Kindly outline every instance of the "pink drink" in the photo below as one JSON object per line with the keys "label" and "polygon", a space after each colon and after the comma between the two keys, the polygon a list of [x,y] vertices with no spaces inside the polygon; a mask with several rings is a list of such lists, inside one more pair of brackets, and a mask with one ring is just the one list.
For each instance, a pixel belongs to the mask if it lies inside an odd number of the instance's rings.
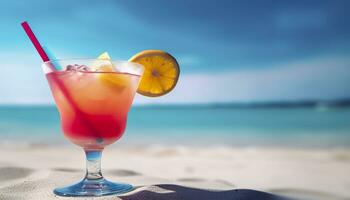
{"label": "pink drink", "polygon": [[60,114],[62,127],[64,133],[67,138],[74,143],[86,149],[101,149],[117,140],[123,135],[126,125],[128,112],[133,100],[139,82],[140,76],[126,73],[116,72],[100,72],[73,70],[65,71],[53,71],[46,74],[47,78]]}
{"label": "pink drink", "polygon": [[44,62],[42,66],[48,81],[61,117],[62,128],[66,137],[74,143],[84,148],[86,156],[86,174],[83,180],[70,186],[55,189],[54,194],[61,196],[83,196],[90,197],[124,193],[132,190],[133,186],[129,184],[119,183],[114,183],[107,180],[102,176],[101,167],[101,157],[103,148],[119,139],[124,132],[126,124],[128,111],[131,105],[138,86],[140,77],[143,73],[144,69],[142,65],[136,63],[125,61],[112,61],[106,52],[106,59],[74,59],[56,60],[51,56],[49,57],[42,47],[27,23],[23,21],[22,25],[28,36],[42,58]]}

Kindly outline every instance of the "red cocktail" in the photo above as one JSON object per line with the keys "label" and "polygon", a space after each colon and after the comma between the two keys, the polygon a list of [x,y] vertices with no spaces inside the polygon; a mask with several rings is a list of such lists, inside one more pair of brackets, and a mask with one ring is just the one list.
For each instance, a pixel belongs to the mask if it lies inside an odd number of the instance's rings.
{"label": "red cocktail", "polygon": [[97,196],[120,193],[128,191],[132,189],[132,185],[117,183],[113,183],[108,181],[103,178],[100,168],[100,161],[103,148],[119,139],[123,135],[126,125],[128,112],[131,105],[139,83],[140,77],[143,72],[143,68],[140,64],[129,62],[94,59],[84,59],[80,60],[59,60],[44,62],[43,67],[58,109],[60,114],[62,128],[65,135],[72,142],[84,148],[87,158],[87,173],[84,180],[74,185],[68,187],[55,189],[56,194],[64,196]]}
{"label": "red cocktail", "polygon": [[86,149],[100,149],[114,142],[121,137],[125,129],[128,111],[132,103],[139,82],[140,74],[135,74],[125,73],[114,71],[107,72],[91,71],[91,67],[83,66],[78,66],[75,68],[71,64],[66,71],[53,71],[46,74],[48,80],[55,100],[61,116],[62,128],[67,138],[74,143]]}

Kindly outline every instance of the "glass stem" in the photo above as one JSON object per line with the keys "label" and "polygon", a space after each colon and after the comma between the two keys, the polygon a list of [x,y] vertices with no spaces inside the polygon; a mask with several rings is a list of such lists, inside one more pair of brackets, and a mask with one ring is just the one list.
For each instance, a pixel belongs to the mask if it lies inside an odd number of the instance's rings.
{"label": "glass stem", "polygon": [[101,170],[101,162],[102,150],[85,150],[86,158],[86,174],[85,179],[92,180],[104,179],[103,178]]}

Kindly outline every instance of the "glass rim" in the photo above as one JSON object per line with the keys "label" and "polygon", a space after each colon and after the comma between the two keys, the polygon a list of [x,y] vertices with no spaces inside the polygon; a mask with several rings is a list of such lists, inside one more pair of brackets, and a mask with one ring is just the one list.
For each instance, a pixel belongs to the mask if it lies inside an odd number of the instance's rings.
{"label": "glass rim", "polygon": [[[76,61],[82,61],[80,62],[87,61],[91,62],[94,61],[109,61],[112,63],[119,63],[127,65],[131,65],[133,67],[139,68],[140,72],[128,72],[129,74],[140,75],[142,74],[144,70],[144,66],[141,64],[134,62],[126,60],[110,60],[106,59],[90,58],[67,58],[63,59],[54,59],[43,62],[42,61],[42,66],[45,66],[50,64],[50,63],[54,65],[55,62],[61,63],[59,62],[65,62],[70,63],[71,61],[73,65],[75,60],[77,63],[74,64],[80,64]],[[54,70],[57,71],[61,71],[59,70]]]}
{"label": "glass rim", "polygon": [[[91,60],[89,61],[94,60],[107,61],[109,60],[107,59],[90,58],[66,58],[62,59],[54,59],[42,62],[43,64],[55,62],[60,61],[68,61],[73,60],[71,61],[78,60]],[[110,60],[109,61],[114,62],[118,62],[131,63],[136,64],[142,66],[141,64],[134,62],[126,60],[119,59],[113,60],[114,59]]]}

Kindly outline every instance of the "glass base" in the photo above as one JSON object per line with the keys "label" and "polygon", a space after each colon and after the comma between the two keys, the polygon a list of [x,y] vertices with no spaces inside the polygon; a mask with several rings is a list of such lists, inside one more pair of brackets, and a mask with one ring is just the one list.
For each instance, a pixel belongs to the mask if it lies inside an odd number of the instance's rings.
{"label": "glass base", "polygon": [[128,192],[132,190],[133,189],[132,185],[121,183],[115,183],[108,181],[103,178],[94,180],[86,179],[85,179],[78,183],[67,187],[60,188],[56,188],[54,191],[55,194],[60,196],[77,197],[82,196],[80,197],[98,196],[102,196],[116,194],[120,194]]}

